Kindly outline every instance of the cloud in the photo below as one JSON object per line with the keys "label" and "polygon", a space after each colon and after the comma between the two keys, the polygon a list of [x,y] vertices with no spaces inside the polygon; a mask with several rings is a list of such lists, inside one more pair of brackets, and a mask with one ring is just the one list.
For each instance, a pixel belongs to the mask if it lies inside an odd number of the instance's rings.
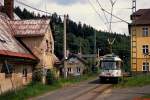
{"label": "cloud", "polygon": [[[106,21],[102,11],[101,10],[96,1],[97,0],[90,0],[95,7],[96,9],[100,14],[102,18],[99,17],[92,8],[88,2],[88,0],[24,0],[23,2],[32,6],[40,9],[45,10],[45,1],[47,1],[47,11],[51,13],[56,12],[61,15],[65,14],[69,14],[70,19],[71,19],[77,22],[82,21],[80,22],[85,23],[89,25],[90,25],[99,30],[106,30],[108,31],[109,24],[107,23],[106,25]],[[130,20],[130,16],[132,12],[132,10],[130,9],[128,9],[132,7],[132,0],[117,0],[117,2],[115,5],[114,9],[114,13],[113,14],[127,21],[131,22]],[[128,34],[128,26],[126,23],[120,22],[122,23],[113,23],[112,26],[112,30],[113,32],[124,33]],[[141,0],[137,1],[137,10],[140,9],[145,8],[149,8],[150,6],[149,0]],[[99,0],[101,4],[106,10],[110,12],[111,5],[110,4],[109,0]],[[120,21],[117,19],[113,18],[113,22]],[[106,14],[109,20],[110,16],[110,15]],[[32,9],[31,11],[33,11]]]}
{"label": "cloud", "polygon": [[76,3],[81,3],[82,4],[87,3],[87,0],[48,0],[46,1],[52,3],[52,2],[57,4],[60,5],[72,5]]}

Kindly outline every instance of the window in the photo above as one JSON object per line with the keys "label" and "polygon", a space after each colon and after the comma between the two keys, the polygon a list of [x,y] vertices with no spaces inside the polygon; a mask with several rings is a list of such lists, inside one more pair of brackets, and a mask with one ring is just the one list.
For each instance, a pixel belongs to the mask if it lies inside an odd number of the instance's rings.
{"label": "window", "polygon": [[49,49],[50,53],[53,53],[53,48],[51,40],[49,43],[50,44],[49,47],[50,51]]}
{"label": "window", "polygon": [[68,72],[71,72],[71,68],[68,68]]}
{"label": "window", "polygon": [[148,27],[143,27],[143,35],[144,37],[148,37]]}
{"label": "window", "polygon": [[144,62],[143,65],[143,71],[149,71],[149,63],[148,62]]}
{"label": "window", "polygon": [[2,66],[1,73],[5,73],[5,77],[7,78],[12,77],[12,74],[14,70],[12,65],[8,64],[6,63],[8,62],[4,62]]}
{"label": "window", "polygon": [[23,77],[27,77],[27,68],[24,68],[23,71]]}
{"label": "window", "polygon": [[143,54],[148,54],[149,53],[149,49],[148,45],[143,45]]}
{"label": "window", "polygon": [[116,66],[117,68],[115,69],[120,69],[121,67],[121,62],[119,61],[116,62]]}
{"label": "window", "polygon": [[77,67],[77,72],[80,73],[80,67]]}
{"label": "window", "polygon": [[113,62],[109,62],[105,61],[101,63],[101,67],[105,70],[112,70],[116,69],[116,63],[112,61]]}
{"label": "window", "polygon": [[47,39],[46,42],[46,52],[49,52],[49,43]]}

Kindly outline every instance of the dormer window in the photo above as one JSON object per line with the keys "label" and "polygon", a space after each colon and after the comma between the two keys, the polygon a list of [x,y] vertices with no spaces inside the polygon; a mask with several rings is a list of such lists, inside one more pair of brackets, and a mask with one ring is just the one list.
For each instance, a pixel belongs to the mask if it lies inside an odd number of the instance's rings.
{"label": "dormer window", "polygon": [[142,35],[143,33],[143,37],[148,37],[148,27],[144,27],[142,28],[143,32]]}

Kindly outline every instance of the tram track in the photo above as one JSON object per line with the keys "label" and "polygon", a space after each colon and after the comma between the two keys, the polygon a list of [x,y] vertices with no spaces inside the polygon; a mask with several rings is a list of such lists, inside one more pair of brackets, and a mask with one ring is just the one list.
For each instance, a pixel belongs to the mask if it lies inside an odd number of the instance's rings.
{"label": "tram track", "polygon": [[101,84],[99,81],[99,79],[92,79],[94,80],[90,80],[86,82],[82,82],[82,83],[66,87],[55,91],[51,92],[45,94],[34,98],[30,98],[30,100],[50,100],[51,97],[51,100],[95,100],[105,92],[110,89],[111,89],[112,85],[113,84]]}
{"label": "tram track", "polygon": [[71,100],[94,100],[99,96],[105,91],[108,89],[110,89],[112,86],[112,84],[100,84],[100,85],[93,88],[80,94],[81,95],[78,95],[70,99]]}

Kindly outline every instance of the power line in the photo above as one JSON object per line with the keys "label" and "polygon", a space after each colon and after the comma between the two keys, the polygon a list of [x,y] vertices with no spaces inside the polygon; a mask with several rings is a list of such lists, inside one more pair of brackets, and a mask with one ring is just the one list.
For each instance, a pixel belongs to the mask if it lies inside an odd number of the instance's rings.
{"label": "power line", "polygon": [[[88,0],[88,1],[92,8],[99,17],[101,21],[102,19],[103,23],[105,23],[103,19],[99,13],[94,6],[90,1],[91,0]],[[108,27],[106,26],[105,24],[106,28]]]}
{"label": "power line", "polygon": [[[53,14],[46,11],[33,7],[20,1],[16,0],[15,1],[15,2],[22,5],[30,8],[37,11],[47,14],[51,15]],[[63,15],[58,15],[63,17],[65,16]]]}
{"label": "power line", "polygon": [[[112,1],[114,0],[109,0],[111,4],[111,12],[109,12],[103,8],[99,1],[100,0],[96,0],[99,6],[103,12],[103,13],[105,17],[105,18],[110,25],[109,26],[109,33],[113,32],[112,31],[112,27],[111,29],[112,25],[112,21],[113,17],[114,17],[128,24],[128,22],[124,20],[113,14],[113,12],[114,6],[117,1],[118,0]],[[116,40],[116,35],[115,38],[111,41],[109,36],[108,40],[110,51],[111,54],[112,52],[112,46],[115,40]],[[105,13],[109,14],[110,16],[110,21],[109,23]]]}
{"label": "power line", "polygon": [[[97,2],[99,5],[102,11],[110,15],[111,15],[111,13],[104,9],[101,5],[99,1],[97,0]],[[122,20],[120,21],[127,23],[128,24],[130,23],[125,20],[113,14],[112,15],[113,17],[117,19]]]}
{"label": "power line", "polygon": [[[125,20],[113,14],[112,15],[113,17],[122,21],[128,24],[130,23]],[[104,9],[104,10],[106,13],[111,14],[111,13]]]}
{"label": "power line", "polygon": [[103,10],[103,8],[99,1],[97,0],[96,0],[98,4],[103,12],[105,18],[108,24],[108,22],[109,22],[105,13]]}
{"label": "power line", "polygon": [[26,4],[17,0],[15,0],[16,2],[17,3],[25,6],[35,10],[41,12],[46,13],[50,15],[52,15],[52,14],[43,10],[41,10],[39,9]]}
{"label": "power line", "polygon": [[[111,11],[110,16],[111,14],[110,19],[109,25],[110,23],[109,28],[109,33],[113,32],[112,31],[111,27],[112,23],[112,15],[114,6],[117,0],[114,1],[114,2],[111,0],[109,0],[111,4]],[[112,45],[114,42],[116,38],[116,36],[111,42],[109,37],[108,40],[108,41],[110,49],[110,53],[112,53]],[[107,20],[108,23],[108,20],[105,13],[104,9],[98,0],[96,0],[101,9],[102,10],[106,20]]]}
{"label": "power line", "polygon": [[[111,21],[111,23],[120,23],[124,21],[122,21]],[[110,22],[106,23],[104,24],[109,24]]]}
{"label": "power line", "polygon": [[102,19],[103,19],[94,6],[90,1],[91,0],[87,0],[89,1],[89,3],[98,16]]}

